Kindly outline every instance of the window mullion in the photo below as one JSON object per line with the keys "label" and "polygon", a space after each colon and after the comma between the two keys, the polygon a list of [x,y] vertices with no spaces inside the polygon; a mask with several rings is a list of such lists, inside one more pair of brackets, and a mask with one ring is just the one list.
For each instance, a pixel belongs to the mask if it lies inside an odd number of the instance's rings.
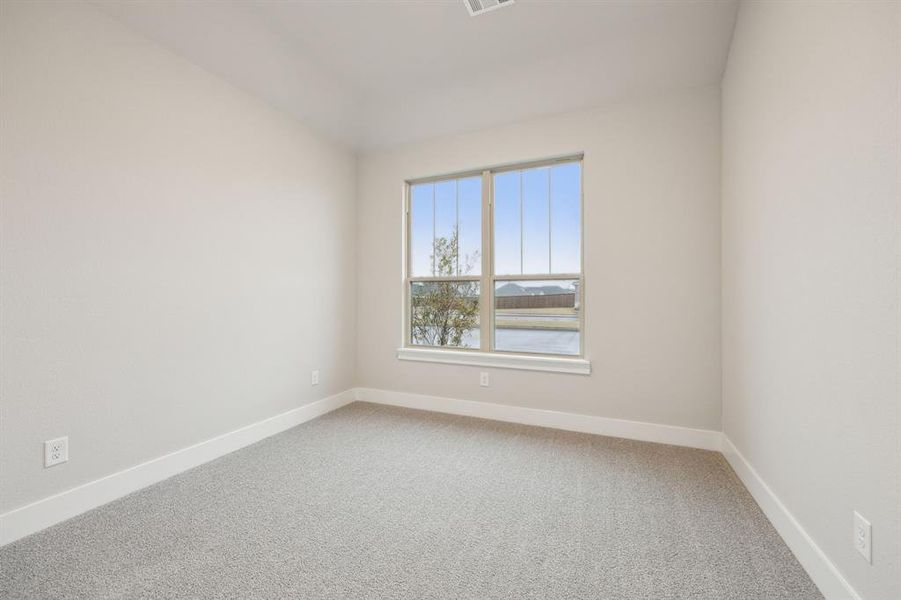
{"label": "window mullion", "polygon": [[412,212],[411,208],[412,200],[412,186],[408,183],[404,188],[404,204],[405,216],[404,239],[404,272],[403,289],[404,307],[402,329],[403,346],[412,343],[411,313],[412,309],[411,302],[411,291],[410,278],[412,275],[412,251],[411,247],[412,241]]}
{"label": "window mullion", "polygon": [[542,274],[512,275],[496,275],[492,277],[496,281],[531,281],[556,280],[581,279],[581,273],[559,273],[555,274],[549,273],[540,273]]}
{"label": "window mullion", "polygon": [[523,171],[520,169],[519,176],[519,204],[520,226],[520,274],[524,273],[524,261],[523,257],[524,253],[524,213],[523,190]]}
{"label": "window mullion", "polygon": [[433,232],[432,241],[432,275],[437,277],[436,266],[436,224],[437,214],[436,193],[437,185],[432,185],[432,214],[433,220],[432,234]]}
{"label": "window mullion", "polygon": [[459,261],[460,253],[460,240],[461,234],[460,230],[459,209],[459,180],[455,180],[455,216],[456,248],[454,249],[455,255],[455,274],[460,276],[460,265]]}
{"label": "window mullion", "polygon": [[549,273],[553,272],[552,257],[552,186],[553,168],[548,167],[548,172],[548,271]]}
{"label": "window mullion", "polygon": [[493,196],[491,188],[491,173],[485,170],[482,174],[482,228],[481,232],[482,236],[480,299],[480,318],[479,322],[480,334],[480,351],[489,352],[491,348],[492,289],[491,276],[493,259],[492,212]]}

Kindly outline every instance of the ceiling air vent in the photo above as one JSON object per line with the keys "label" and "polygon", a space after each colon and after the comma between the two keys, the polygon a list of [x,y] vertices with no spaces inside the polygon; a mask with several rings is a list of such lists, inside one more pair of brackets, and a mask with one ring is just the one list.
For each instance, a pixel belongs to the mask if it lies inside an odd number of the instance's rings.
{"label": "ceiling air vent", "polygon": [[471,16],[476,16],[492,10],[513,4],[515,0],[462,0]]}

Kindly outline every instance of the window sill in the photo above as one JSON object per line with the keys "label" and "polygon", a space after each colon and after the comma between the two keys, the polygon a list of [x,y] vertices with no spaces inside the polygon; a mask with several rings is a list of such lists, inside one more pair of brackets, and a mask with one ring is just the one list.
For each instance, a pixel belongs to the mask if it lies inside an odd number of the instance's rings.
{"label": "window sill", "polygon": [[591,362],[582,358],[575,358],[494,353],[426,348],[403,348],[397,349],[397,358],[403,360],[511,369],[552,372],[585,375],[589,375],[591,371]]}

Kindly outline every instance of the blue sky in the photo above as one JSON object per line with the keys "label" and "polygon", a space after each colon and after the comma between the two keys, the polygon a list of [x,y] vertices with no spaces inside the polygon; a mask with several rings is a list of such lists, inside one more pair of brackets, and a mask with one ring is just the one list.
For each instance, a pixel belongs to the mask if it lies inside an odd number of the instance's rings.
{"label": "blue sky", "polygon": [[[495,275],[558,273],[578,273],[580,266],[580,162],[495,174]],[[449,236],[455,224],[459,225],[461,264],[465,255],[476,256],[481,247],[481,177],[460,179],[412,186],[411,207],[412,276],[428,276],[433,274],[431,262],[432,246],[435,237]],[[480,263],[475,261],[475,268],[465,274],[479,275]]]}

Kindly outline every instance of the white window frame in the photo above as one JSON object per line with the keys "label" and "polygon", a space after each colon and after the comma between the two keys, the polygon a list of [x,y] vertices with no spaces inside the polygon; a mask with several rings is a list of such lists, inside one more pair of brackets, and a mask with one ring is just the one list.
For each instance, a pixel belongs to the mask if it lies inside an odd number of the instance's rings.
{"label": "white window frame", "polygon": [[[590,362],[587,358],[585,329],[586,319],[584,259],[584,154],[578,153],[553,158],[506,164],[463,172],[406,180],[404,185],[403,206],[403,294],[402,343],[397,352],[398,359],[430,362],[590,375]],[[575,162],[580,163],[580,272],[564,274],[512,275],[494,275],[494,175],[503,172],[538,168]],[[411,276],[411,190],[414,185],[437,182],[480,176],[482,180],[482,220],[481,270],[479,276]],[[580,351],[579,356],[499,350],[494,350],[495,318],[495,281],[535,281],[578,280]],[[413,282],[480,281],[479,308],[480,348],[454,348],[411,344],[411,290]]]}

